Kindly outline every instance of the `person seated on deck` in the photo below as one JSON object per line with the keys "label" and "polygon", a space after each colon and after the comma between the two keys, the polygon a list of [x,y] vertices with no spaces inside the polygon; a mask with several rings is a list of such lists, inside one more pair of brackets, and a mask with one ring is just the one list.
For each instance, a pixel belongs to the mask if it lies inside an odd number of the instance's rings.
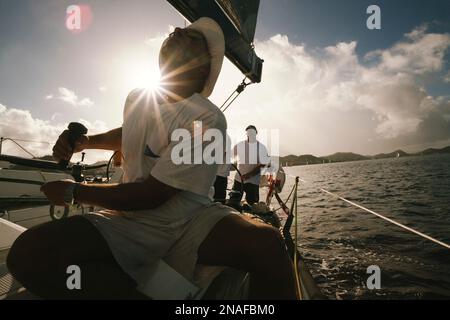
{"label": "person seated on deck", "polygon": [[233,149],[233,157],[237,160],[239,173],[235,175],[235,179],[232,190],[230,193],[230,203],[239,204],[243,196],[242,189],[245,193],[245,197],[246,201],[250,206],[259,202],[259,189],[261,177],[261,168],[271,165],[266,146],[257,140],[257,128],[251,125],[246,128],[247,140],[238,143]]}
{"label": "person seated on deck", "polygon": [[[54,147],[54,156],[60,159],[70,159],[72,153],[87,149],[121,150],[123,157],[123,183],[107,185],[77,184],[70,180],[51,182],[43,186],[42,190],[54,205],[65,205],[73,201],[106,209],[101,211],[42,224],[25,231],[13,244],[7,258],[7,266],[14,277],[29,291],[42,298],[75,299],[147,299],[141,288],[152,266],[162,258],[186,279],[196,283],[195,272],[200,265],[230,267],[250,272],[250,299],[296,299],[292,264],[278,230],[266,225],[257,225],[228,207],[212,202],[209,196],[218,168],[218,164],[175,164],[170,155],[179,142],[171,142],[172,133],[180,127],[191,132],[195,121],[202,121],[204,128],[217,128],[225,137],[226,119],[219,109],[207,99],[211,94],[221,69],[225,47],[224,37],[220,26],[211,18],[202,18],[186,28],[176,28],[163,43],[160,52],[160,65],[162,77],[161,90],[156,96],[145,90],[133,90],[125,101],[123,126],[103,134],[82,137],[77,142],[75,151],[69,147],[67,130],[62,133]],[[76,264],[82,271],[81,284],[82,290],[69,290],[66,285],[67,267]]]}

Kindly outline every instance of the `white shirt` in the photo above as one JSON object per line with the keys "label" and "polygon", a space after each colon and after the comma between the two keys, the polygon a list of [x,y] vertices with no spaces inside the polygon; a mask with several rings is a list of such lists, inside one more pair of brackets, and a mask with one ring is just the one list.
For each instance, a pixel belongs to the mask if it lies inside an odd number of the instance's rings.
{"label": "white shirt", "polygon": [[[252,171],[260,165],[268,165],[270,162],[270,158],[267,151],[266,147],[261,143],[257,141],[250,144],[248,141],[242,141],[236,145],[233,149],[233,154],[235,159],[238,163],[238,169],[242,176]],[[259,186],[261,174],[256,174],[256,175],[243,182],[246,183],[250,183]],[[235,179],[239,182],[241,182],[241,178],[239,174],[236,174]]]}
{"label": "white shirt", "polygon": [[[165,184],[180,190],[183,197],[203,203],[209,203],[214,191],[213,185],[218,168],[218,164],[175,164],[171,158],[172,150],[180,141],[171,141],[172,132],[177,129],[186,129],[193,135],[194,121],[202,121],[203,130],[210,128],[218,129],[225,137],[226,129],[226,120],[222,112],[211,102],[199,94],[195,94],[185,100],[175,103],[157,104],[149,93],[144,90],[137,89],[130,93],[125,104],[122,132],[122,151],[124,158],[123,166],[124,174],[123,182],[127,183],[145,180],[150,174],[155,178]],[[204,149],[210,142],[206,141],[199,145],[191,147],[192,154],[197,147]]]}

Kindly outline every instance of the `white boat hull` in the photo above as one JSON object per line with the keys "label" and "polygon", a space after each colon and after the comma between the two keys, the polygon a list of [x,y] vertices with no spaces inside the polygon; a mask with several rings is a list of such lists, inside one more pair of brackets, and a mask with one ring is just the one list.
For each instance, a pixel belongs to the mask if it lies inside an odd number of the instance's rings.
{"label": "white boat hull", "polygon": [[18,170],[0,169],[0,198],[24,198],[28,197],[30,198],[45,197],[40,191],[40,187],[47,182],[65,179],[74,179],[69,174],[61,173],[54,173],[35,171]]}
{"label": "white boat hull", "polygon": [[36,171],[18,170],[0,169],[0,212],[31,207],[47,205],[48,202],[45,196],[40,190],[41,186],[47,182],[55,181],[65,179],[71,179],[70,175],[63,173],[53,173]]}

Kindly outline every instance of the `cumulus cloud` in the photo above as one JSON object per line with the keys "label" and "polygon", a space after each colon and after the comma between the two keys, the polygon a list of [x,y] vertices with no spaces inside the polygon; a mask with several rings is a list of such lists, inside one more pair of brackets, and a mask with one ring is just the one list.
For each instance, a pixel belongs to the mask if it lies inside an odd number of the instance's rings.
{"label": "cumulus cloud", "polygon": [[[448,97],[432,97],[426,89],[427,76],[445,72],[445,56],[450,46],[450,34],[427,33],[426,26],[422,26],[409,33],[399,42],[384,50],[378,50],[367,54],[366,59],[360,60],[356,52],[357,41],[343,42],[324,48],[309,48],[303,44],[293,44],[286,35],[276,35],[268,40],[256,42],[257,51],[265,59],[263,81],[251,92],[244,93],[238,106],[228,116],[232,126],[234,121],[242,127],[245,122],[257,120],[262,126],[270,127],[280,126],[284,133],[281,137],[282,151],[295,153],[309,145],[311,152],[322,153],[326,149],[321,147],[334,145],[334,150],[370,151],[365,146],[369,140],[376,141],[385,146],[418,142],[430,142],[434,139],[450,139],[450,124],[449,115],[450,101]],[[266,117],[258,117],[262,114],[271,115]]]}
{"label": "cumulus cloud", "polygon": [[[440,141],[450,141],[450,97],[432,96],[427,89],[427,82],[430,76],[441,76],[442,80],[450,79],[450,73],[445,68],[445,57],[450,47],[450,35],[429,33],[425,25],[413,30],[389,48],[374,51],[359,59],[356,52],[359,44],[355,41],[343,42],[323,48],[311,48],[304,44],[293,44],[286,35],[276,35],[265,41],[256,41],[257,52],[265,60],[262,83],[248,87],[226,114],[230,129],[240,133],[249,124],[255,124],[261,129],[280,129],[280,140],[281,154],[294,153],[309,153],[324,155],[337,151],[351,151],[370,154],[392,150],[407,145],[416,145],[419,150],[424,144]],[[0,122],[4,121],[6,113],[12,114],[16,113],[28,121],[13,123],[14,116],[8,116],[10,123],[8,136],[28,138],[34,137],[33,131],[45,141],[53,141],[67,125],[57,123],[57,117],[50,122],[35,119],[24,110],[3,108]],[[212,99],[217,105],[221,104],[240,81],[242,76],[231,63],[226,62]],[[57,95],[51,95],[50,99],[59,99],[73,105],[89,105],[93,102],[88,98],[81,99],[71,90],[60,87]],[[159,35],[145,41],[156,56],[165,35]],[[107,127],[98,122],[89,124],[90,129]]]}
{"label": "cumulus cloud", "polygon": [[450,45],[450,34],[444,34],[427,33],[427,26],[422,26],[415,29],[411,32],[405,35],[405,41],[399,42],[390,49],[377,51],[370,54],[372,56],[379,56],[381,61],[378,67],[383,70],[394,73],[403,72],[421,75],[442,70],[445,61],[444,56]]}
{"label": "cumulus cloud", "polygon": [[152,37],[149,37],[143,42],[147,45],[153,47],[159,48],[161,45],[164,39],[168,37],[168,35],[174,31],[175,30],[175,26],[171,25],[169,25],[166,33],[158,34],[157,35]]}
{"label": "cumulus cloud", "polygon": [[450,83],[450,72],[448,72],[444,77],[444,82],[449,83]]}
{"label": "cumulus cloud", "polygon": [[[48,121],[34,118],[30,112],[26,110],[15,108],[8,108],[0,103],[0,137],[22,140],[27,140],[18,142],[35,156],[51,155],[53,146],[61,132],[67,128],[67,123],[56,123],[53,121]],[[80,118],[79,122],[83,123],[89,130],[90,134],[94,134],[107,131],[108,129],[105,123],[101,121],[88,121]],[[12,155],[30,157],[24,152],[10,141],[4,141],[2,149],[2,153]],[[101,151],[100,152],[88,150],[86,159],[89,164],[100,160],[104,160],[109,158],[110,153]],[[81,156],[77,155],[73,159],[77,162]]]}
{"label": "cumulus cloud", "polygon": [[85,98],[81,99],[76,95],[74,91],[71,90],[64,87],[59,87],[58,90],[58,94],[59,95],[55,96],[52,94],[47,95],[45,98],[47,100],[57,99],[65,102],[73,106],[78,107],[90,107],[94,105],[94,102],[89,98]]}

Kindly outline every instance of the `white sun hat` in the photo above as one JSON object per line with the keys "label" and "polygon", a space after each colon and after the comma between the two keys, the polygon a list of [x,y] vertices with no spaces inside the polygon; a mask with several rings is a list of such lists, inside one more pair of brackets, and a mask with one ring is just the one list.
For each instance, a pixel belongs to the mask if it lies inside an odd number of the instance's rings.
{"label": "white sun hat", "polygon": [[215,86],[221,70],[225,53],[225,40],[223,32],[217,22],[210,18],[206,17],[200,18],[186,28],[188,28],[200,32],[205,37],[211,58],[210,67],[210,73],[206,82],[201,95],[207,98],[211,95]]}

